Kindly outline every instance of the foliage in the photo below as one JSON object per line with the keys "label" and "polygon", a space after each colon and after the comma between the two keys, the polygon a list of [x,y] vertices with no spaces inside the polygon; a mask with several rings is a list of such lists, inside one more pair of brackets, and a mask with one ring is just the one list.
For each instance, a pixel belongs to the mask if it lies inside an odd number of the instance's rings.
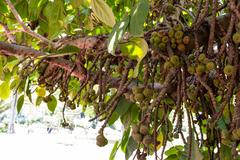
{"label": "foliage", "polygon": [[[58,101],[64,102],[63,117],[64,121],[63,126],[69,125],[64,118],[65,108],[75,109],[80,106],[84,112],[87,108],[93,112],[91,121],[97,119],[104,122],[96,138],[96,144],[100,146],[108,145],[108,141],[104,134],[104,129],[120,120],[124,127],[123,138],[115,143],[109,159],[113,159],[120,148],[125,154],[126,159],[133,157],[140,160],[146,159],[148,155],[153,155],[157,158],[169,160],[174,159],[239,159],[240,121],[239,58],[240,30],[239,1],[229,0],[214,1],[178,0],[53,0],[5,0],[0,2],[0,100],[6,100],[13,92],[18,92],[17,111],[20,112],[27,97],[34,104],[38,106],[42,103],[46,103],[50,112],[54,113]],[[181,140],[183,145],[178,145],[174,143],[176,139]],[[165,150],[169,142],[173,142],[174,146]]]}

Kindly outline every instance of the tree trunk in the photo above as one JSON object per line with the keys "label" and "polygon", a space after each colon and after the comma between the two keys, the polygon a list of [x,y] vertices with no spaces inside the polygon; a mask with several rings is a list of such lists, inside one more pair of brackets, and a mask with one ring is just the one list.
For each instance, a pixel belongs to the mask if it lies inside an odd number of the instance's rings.
{"label": "tree trunk", "polygon": [[11,103],[11,110],[9,122],[8,127],[8,133],[10,134],[14,134],[15,132],[14,126],[16,114],[17,99],[18,95],[17,97],[17,92],[14,92],[13,96],[12,94]]}

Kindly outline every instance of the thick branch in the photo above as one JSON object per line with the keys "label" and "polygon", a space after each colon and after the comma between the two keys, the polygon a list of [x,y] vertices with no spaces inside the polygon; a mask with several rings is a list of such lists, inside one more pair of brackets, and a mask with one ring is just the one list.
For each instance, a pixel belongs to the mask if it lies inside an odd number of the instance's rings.
{"label": "thick branch", "polygon": [[[14,44],[10,44],[5,42],[1,42],[0,40],[0,54],[11,55],[11,56],[20,57],[26,57],[37,58],[37,57],[46,55],[44,52],[38,51],[28,47]],[[69,72],[72,72],[71,75],[76,77],[80,79],[78,80],[84,80],[86,77],[85,73],[84,75],[77,67],[76,69],[72,71],[73,65],[75,65],[71,62],[65,59],[61,58],[49,58],[45,60],[48,63],[59,67]]]}

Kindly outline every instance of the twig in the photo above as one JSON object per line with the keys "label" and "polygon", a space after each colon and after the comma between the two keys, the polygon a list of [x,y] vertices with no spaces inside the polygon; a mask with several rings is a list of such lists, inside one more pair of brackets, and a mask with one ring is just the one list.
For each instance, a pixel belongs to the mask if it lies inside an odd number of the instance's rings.
{"label": "twig", "polygon": [[3,28],[5,31],[5,33],[9,41],[9,42],[14,43],[16,43],[16,37],[13,35],[12,34],[7,25],[1,22],[0,23],[0,24]]}

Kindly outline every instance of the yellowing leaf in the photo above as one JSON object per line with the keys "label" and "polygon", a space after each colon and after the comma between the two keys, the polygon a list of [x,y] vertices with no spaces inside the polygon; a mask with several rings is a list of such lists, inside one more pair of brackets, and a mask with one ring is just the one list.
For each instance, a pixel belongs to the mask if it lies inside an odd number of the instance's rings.
{"label": "yellowing leaf", "polygon": [[142,38],[136,37],[131,39],[130,38],[129,42],[122,44],[120,44],[120,47],[122,54],[128,56],[129,58],[137,60],[138,62],[134,70],[133,78],[136,78],[138,74],[139,67],[142,60],[145,56],[147,53],[148,49],[148,45],[146,41]]}
{"label": "yellowing leaf", "polygon": [[40,97],[44,97],[46,95],[46,91],[44,87],[38,87],[36,90],[37,95]]}
{"label": "yellowing leaf", "polygon": [[157,137],[157,143],[158,141],[157,150],[159,150],[163,144],[163,141],[164,137],[162,132],[160,132]]}
{"label": "yellowing leaf", "polygon": [[0,86],[0,99],[5,100],[10,96],[10,86],[9,81],[4,81]]}
{"label": "yellowing leaf", "polygon": [[91,0],[91,5],[93,12],[97,17],[100,20],[107,25],[111,27],[113,27],[115,24],[115,18],[111,8],[108,5],[104,0]]}

